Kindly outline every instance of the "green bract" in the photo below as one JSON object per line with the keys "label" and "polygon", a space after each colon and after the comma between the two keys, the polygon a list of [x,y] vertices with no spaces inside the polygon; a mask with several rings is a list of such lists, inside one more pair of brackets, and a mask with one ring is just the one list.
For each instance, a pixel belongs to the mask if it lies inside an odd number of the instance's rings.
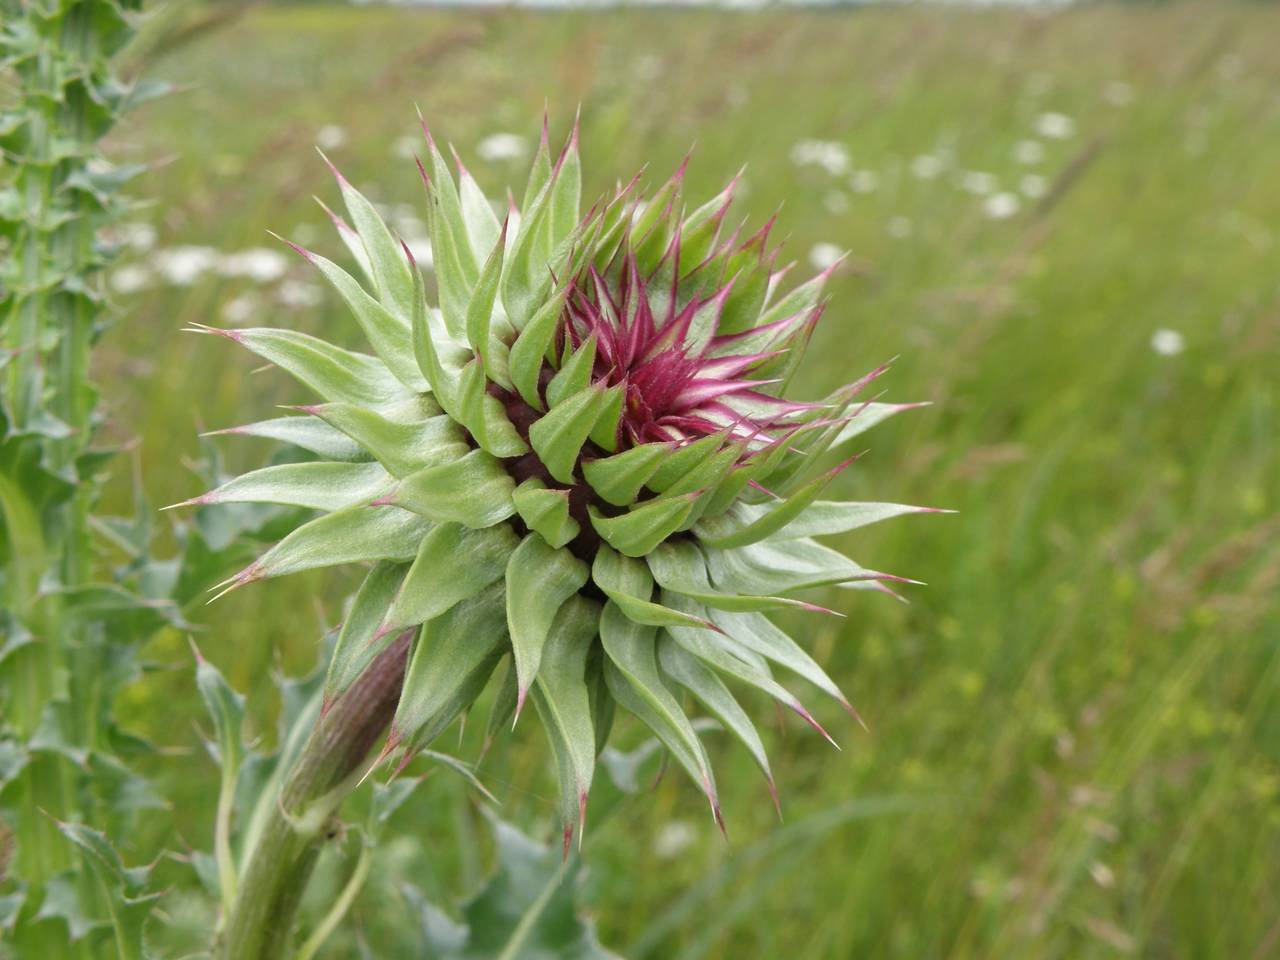
{"label": "green bract", "polygon": [[687,211],[681,193],[683,169],[645,201],[632,183],[581,212],[577,129],[553,163],[544,132],[520,209],[512,205],[502,221],[460,162],[456,180],[427,132],[424,166],[437,295],[429,305],[421,272],[366,199],[335,171],[351,223],[333,218],[363,278],[299,247],[349,306],[373,353],[353,353],[292,330],[214,330],[286,370],[320,396],[321,404],[232,432],[285,439],[321,459],[253,471],[190,502],[267,501],[322,510],[226,584],[226,588],[299,570],[357,561],[372,565],[336,647],[325,696],[331,703],[382,649],[409,630],[415,637],[403,693],[386,748],[413,756],[472,704],[503,660],[510,662],[491,730],[534,702],[560,770],[566,843],[583,816],[596,760],[618,703],[648,726],[706,793],[719,819],[712,767],[683,705],[686,691],[738,738],[770,777],[763,745],[734,692],[744,686],[762,690],[822,729],[774,672],[800,676],[852,709],[820,666],[764,614],[785,607],[819,609],[792,594],[830,584],[885,590],[887,575],[863,568],[813,539],[923,508],[822,500],[825,486],[849,461],[832,466],[853,437],[906,406],[862,401],[856,395],[880,370],[814,404],[780,398],[819,314],[824,274],[784,293],[766,228],[744,239],[723,227],[735,184],[702,206]]}

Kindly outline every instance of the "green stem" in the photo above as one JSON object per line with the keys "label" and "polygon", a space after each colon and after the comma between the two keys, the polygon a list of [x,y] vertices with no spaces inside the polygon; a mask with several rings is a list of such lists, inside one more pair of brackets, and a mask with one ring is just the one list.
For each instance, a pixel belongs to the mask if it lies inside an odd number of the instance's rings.
{"label": "green stem", "polygon": [[215,955],[222,960],[277,960],[288,955],[293,920],[334,812],[356,783],[371,750],[392,719],[399,699],[411,633],[404,633],[371,663],[357,682],[320,717],[282,786],[275,806],[258,833],[239,884],[236,897]]}

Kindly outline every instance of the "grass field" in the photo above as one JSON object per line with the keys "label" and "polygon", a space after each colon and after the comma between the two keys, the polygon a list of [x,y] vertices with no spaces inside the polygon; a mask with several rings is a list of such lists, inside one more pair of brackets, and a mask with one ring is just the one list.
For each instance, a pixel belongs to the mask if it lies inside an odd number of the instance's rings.
{"label": "grass field", "polygon": [[[846,494],[957,508],[958,516],[909,518],[864,532],[848,545],[860,561],[927,581],[906,606],[865,594],[832,598],[849,619],[808,621],[802,636],[868,718],[869,734],[826,709],[840,754],[756,701],[783,794],[781,827],[747,755],[713,738],[731,840],[712,828],[696,791],[672,774],[588,831],[589,901],[606,943],[632,958],[1075,957],[1115,956],[1264,958],[1280,952],[1280,242],[1280,9],[1208,2],[1035,13],[884,8],[822,12],[435,12],[317,7],[265,9],[153,56],[147,71],[191,88],[144,111],[115,135],[120,160],[172,158],[139,183],[160,248],[197,244],[225,252],[272,245],[269,228],[335,254],[312,193],[334,202],[336,191],[311,148],[325,126],[332,159],[385,204],[419,204],[416,169],[395,145],[413,131],[415,102],[465,156],[495,131],[534,136],[545,99],[560,134],[580,103],[588,194],[648,164],[658,180],[697,142],[689,183],[707,196],[747,161],[745,207],[759,223],[781,203],[781,229],[802,268],[828,244],[852,251],[805,369],[812,396],[896,355],[887,397],[935,403],[870,433],[868,456],[842,479]],[[140,436],[139,461],[150,501],[167,504],[199,492],[181,462],[197,455],[196,431],[263,418],[300,393],[223,344],[179,333],[186,322],[279,324],[330,334],[347,321],[332,295],[306,308],[315,279],[292,261],[283,282],[203,276],[186,286],[159,281],[119,298],[125,314],[107,338],[99,373],[119,436]],[[202,647],[248,695],[267,738],[275,705],[269,667],[297,674],[313,665],[322,628],[336,621],[350,577],[261,583],[204,609]],[[442,779],[408,807],[331,957],[394,956],[395,925],[416,923],[393,889],[394,870],[409,870],[432,889],[462,891],[483,866],[450,838],[482,832],[464,791]],[[180,836],[207,845],[217,778],[196,744],[197,710],[185,637],[167,636],[148,651],[158,665],[121,706],[130,724],[177,752],[148,763],[180,803],[135,840],[136,856]],[[541,736],[530,723],[483,768],[508,817],[545,832],[554,817],[554,784]],[[520,160],[468,164],[494,195],[521,176]],[[258,464],[268,452],[246,440],[222,445],[232,464]],[[175,869],[169,912],[181,920],[189,877]],[[468,728],[458,753],[473,758],[483,723]]]}

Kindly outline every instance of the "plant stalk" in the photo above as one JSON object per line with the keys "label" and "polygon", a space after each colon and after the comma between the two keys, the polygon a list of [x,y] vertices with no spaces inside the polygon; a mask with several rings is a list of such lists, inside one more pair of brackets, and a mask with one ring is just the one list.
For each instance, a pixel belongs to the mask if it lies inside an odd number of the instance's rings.
{"label": "plant stalk", "polygon": [[277,960],[289,956],[290,936],[296,911],[329,829],[331,817],[363,773],[363,764],[394,716],[401,692],[412,631],[402,634],[372,662],[357,681],[319,719],[284,781],[271,813],[259,832],[238,885],[237,893],[215,955],[222,960]]}

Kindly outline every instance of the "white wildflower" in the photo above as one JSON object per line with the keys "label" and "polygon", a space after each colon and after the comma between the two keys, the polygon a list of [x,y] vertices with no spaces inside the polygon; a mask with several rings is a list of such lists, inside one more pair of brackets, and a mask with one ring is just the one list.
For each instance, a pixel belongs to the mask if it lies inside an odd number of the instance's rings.
{"label": "white wildflower", "polygon": [[849,181],[850,187],[854,192],[862,194],[874,193],[878,188],[880,183],[880,176],[875,170],[861,169],[854,172]]}
{"label": "white wildflower", "polygon": [[1061,113],[1047,112],[1039,115],[1036,120],[1036,130],[1041,136],[1053,139],[1067,139],[1075,133],[1075,122],[1071,117]]}
{"label": "white wildflower", "polygon": [[1020,207],[1020,200],[1015,194],[1007,192],[1001,192],[988,197],[983,205],[986,216],[992,219],[1006,219],[1015,215]]}
{"label": "white wildflower", "polygon": [[420,147],[420,138],[414,135],[404,135],[397,138],[392,145],[392,152],[395,157],[402,159],[412,159],[418,154]]}
{"label": "white wildflower", "polygon": [[528,153],[528,142],[524,137],[508,132],[499,132],[488,135],[477,144],[476,153],[483,160],[487,162],[494,162],[519,159]]}
{"label": "white wildflower", "polygon": [[271,282],[283,276],[288,267],[288,261],[284,254],[277,250],[259,247],[221,256],[217,266],[218,272],[225,276],[234,277],[245,277],[258,282]]}
{"label": "white wildflower", "polygon": [[911,166],[912,175],[919,179],[925,180],[934,179],[942,173],[944,165],[940,158],[931,154],[924,154],[915,157],[912,161]]}
{"label": "white wildflower", "polygon": [[347,133],[342,127],[330,124],[323,127],[319,130],[316,136],[317,145],[323,150],[334,150],[343,146],[347,141]]}
{"label": "white wildflower", "polygon": [[1153,351],[1160,356],[1172,357],[1182,353],[1185,349],[1185,339],[1181,333],[1175,330],[1162,328],[1155,331],[1151,338],[1150,344]]}
{"label": "white wildflower", "polygon": [[243,324],[249,321],[255,314],[260,306],[257,297],[250,294],[243,294],[228,301],[222,307],[221,314],[224,319],[233,324]]}
{"label": "white wildflower", "polygon": [[846,147],[838,142],[807,139],[796,142],[790,153],[791,161],[798,166],[819,166],[832,176],[843,176],[849,172],[851,165],[850,157]]}
{"label": "white wildflower", "polygon": [[698,836],[698,830],[691,824],[685,821],[676,820],[666,823],[658,833],[654,841],[654,850],[657,856],[662,859],[673,859],[679,856],[695,842]]}
{"label": "white wildflower", "polygon": [[1040,141],[1025,139],[1015,144],[1013,152],[1015,160],[1021,164],[1032,165],[1040,163],[1044,159],[1045,151],[1044,146]]}
{"label": "white wildflower", "polygon": [[837,263],[844,255],[844,250],[833,243],[821,242],[814,245],[809,252],[809,261],[813,268],[820,271],[826,270]]}
{"label": "white wildflower", "polygon": [[212,248],[201,246],[178,246],[157,251],[153,256],[152,262],[156,270],[168,284],[180,286],[189,286],[207,271],[215,267],[219,259],[219,253]]}
{"label": "white wildflower", "polygon": [[120,224],[117,231],[120,242],[135,250],[142,252],[148,251],[154,246],[157,234],[155,228],[151,224],[142,222],[133,222]]}
{"label": "white wildflower", "polygon": [[967,171],[960,176],[960,186],[967,192],[981,196],[988,195],[995,191],[998,185],[997,179],[993,174],[979,171]]}
{"label": "white wildflower", "polygon": [[1020,180],[1019,188],[1023,195],[1030,199],[1039,199],[1046,195],[1049,184],[1047,178],[1038,174],[1026,174]]}
{"label": "white wildflower", "polygon": [[144,266],[137,264],[128,264],[117,268],[110,275],[111,286],[114,291],[121,294],[130,294],[147,287],[151,280],[151,273]]}
{"label": "white wildflower", "polygon": [[848,195],[841,191],[837,190],[830,190],[824,196],[824,206],[829,213],[836,214],[842,214],[848,212],[850,204]]}
{"label": "white wildflower", "polygon": [[314,306],[321,301],[321,291],[316,285],[309,283],[293,280],[286,280],[277,287],[277,298],[280,303],[288,307],[300,308]]}

